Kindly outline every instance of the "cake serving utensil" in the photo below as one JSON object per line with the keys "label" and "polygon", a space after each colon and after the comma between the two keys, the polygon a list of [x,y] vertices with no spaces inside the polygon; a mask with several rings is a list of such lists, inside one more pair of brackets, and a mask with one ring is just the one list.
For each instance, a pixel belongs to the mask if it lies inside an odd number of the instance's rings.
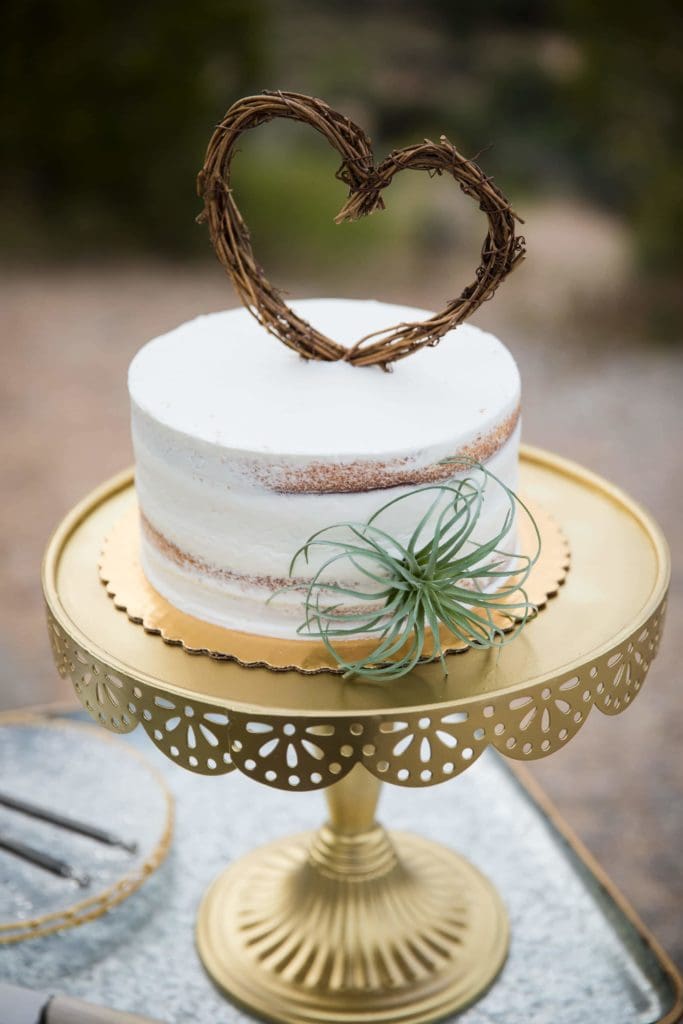
{"label": "cake serving utensil", "polygon": [[80,872],[67,862],[23,842],[0,834],[0,849],[48,871],[58,876],[75,881],[82,889],[90,884],[90,879],[87,874]]}
{"label": "cake serving utensil", "polygon": [[38,991],[0,982],[0,1024],[162,1024],[146,1016],[120,1011],[49,991]]}
{"label": "cake serving utensil", "polygon": [[138,849],[138,843],[126,841],[108,831],[25,801],[0,791],[0,805],[38,820],[44,821],[63,829],[82,835],[104,844],[121,848],[132,854],[136,853]]}

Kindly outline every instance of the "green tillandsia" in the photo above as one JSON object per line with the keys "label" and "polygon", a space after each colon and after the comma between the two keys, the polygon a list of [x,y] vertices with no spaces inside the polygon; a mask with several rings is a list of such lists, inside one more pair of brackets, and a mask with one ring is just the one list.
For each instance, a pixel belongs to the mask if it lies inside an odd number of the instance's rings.
{"label": "green tillandsia", "polygon": [[[364,680],[390,681],[409,673],[424,656],[425,640],[431,637],[434,651],[429,660],[439,659],[446,675],[447,669],[439,628],[441,624],[461,642],[478,649],[501,647],[514,639],[537,609],[529,600],[524,586],[540,552],[540,533],[531,512],[510,488],[481,464],[460,458],[443,463],[467,476],[421,487],[389,500],[364,523],[337,523],[314,533],[294,555],[289,569],[292,576],[301,557],[307,564],[313,548],[329,552],[308,585],[304,601],[305,617],[297,632],[321,640],[347,678],[354,676]],[[434,494],[405,545],[379,525],[388,509],[422,494]],[[499,487],[506,500],[500,526],[487,540],[475,542],[471,539],[481,516],[488,487]],[[513,526],[518,508],[529,518],[536,540],[536,551],[530,556],[502,550],[500,546]],[[366,656],[349,661],[335,641],[351,638],[376,638],[376,645]],[[363,578],[362,587],[329,581],[331,575],[342,576],[345,563]]]}

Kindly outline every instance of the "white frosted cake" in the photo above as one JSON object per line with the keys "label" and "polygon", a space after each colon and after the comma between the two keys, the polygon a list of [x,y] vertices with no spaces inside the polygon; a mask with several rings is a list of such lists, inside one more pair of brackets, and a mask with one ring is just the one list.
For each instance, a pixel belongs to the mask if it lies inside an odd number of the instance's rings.
{"label": "white frosted cake", "polygon": [[[319,554],[308,564],[298,562],[295,582],[289,577],[291,557],[313,533],[338,522],[362,522],[393,497],[453,475],[442,460],[463,455],[481,462],[509,487],[516,489],[519,445],[520,377],[512,356],[497,338],[467,324],[394,366],[393,372],[339,362],[306,361],[266,332],[244,308],[200,317],[146,344],[134,358],[129,373],[143,570],[153,587],[177,608],[205,621],[247,632],[294,638],[304,618],[305,585],[321,563]],[[348,345],[371,331],[428,316],[423,310],[368,301],[324,299],[291,303],[296,312],[336,339]],[[503,522],[505,499],[491,493],[471,539],[487,540]],[[403,501],[393,508],[392,535],[405,543],[416,526],[415,507]],[[352,588],[363,586],[350,569],[342,583]],[[514,550],[515,536],[508,536],[505,549]],[[293,581],[301,587],[280,592]]]}

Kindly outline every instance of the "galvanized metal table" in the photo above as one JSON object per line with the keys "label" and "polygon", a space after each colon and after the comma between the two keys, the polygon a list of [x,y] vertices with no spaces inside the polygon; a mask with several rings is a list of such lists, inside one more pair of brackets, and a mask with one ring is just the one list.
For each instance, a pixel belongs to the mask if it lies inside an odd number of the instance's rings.
{"label": "galvanized metal table", "polygon": [[[502,895],[511,920],[512,949],[499,980],[480,1001],[457,1017],[461,1024],[580,1024],[590,1020],[613,1024],[670,1024],[683,1018],[682,982],[669,960],[545,802],[539,804],[527,787],[496,753],[488,750],[455,787],[410,792],[389,786],[383,796],[383,810],[398,828],[416,828],[426,837],[459,849],[483,869]],[[152,747],[139,730],[118,741],[139,747],[166,779],[176,798],[177,826],[170,856],[142,888],[105,916],[67,932],[0,948],[0,978],[27,986],[49,988],[125,1010],[152,1015],[171,1024],[237,1024],[252,1018],[226,1001],[204,971],[193,941],[193,926],[204,889],[212,877],[257,845],[293,829],[312,829],[319,818],[321,797],[314,793],[288,794],[264,787],[255,801],[250,781],[238,773],[207,780],[180,769]]]}

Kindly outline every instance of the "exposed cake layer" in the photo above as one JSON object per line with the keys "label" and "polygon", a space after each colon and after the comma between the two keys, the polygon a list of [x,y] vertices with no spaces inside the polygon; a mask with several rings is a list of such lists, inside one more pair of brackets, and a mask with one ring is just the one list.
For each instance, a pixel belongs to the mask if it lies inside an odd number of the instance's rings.
{"label": "exposed cake layer", "polygon": [[[393,373],[335,363],[306,362],[268,335],[244,309],[202,317],[150,343],[134,358],[129,375],[138,497],[143,518],[142,559],[148,579],[171,603],[202,619],[246,631],[292,636],[303,618],[301,591],[280,594],[266,604],[273,592],[288,583],[291,555],[316,531],[337,522],[363,522],[390,498],[451,475],[443,459],[463,454],[482,461],[509,486],[515,488],[518,456],[520,381],[515,362],[496,337],[464,324],[435,349],[422,351],[395,366]],[[427,316],[424,311],[369,302],[311,300],[294,304],[299,313],[345,344],[379,327]],[[395,505],[384,524],[403,543],[419,521],[422,497]],[[491,490],[473,540],[489,538],[504,517],[504,496]],[[302,588],[321,562],[297,565],[297,580]],[[342,583],[356,588],[363,578],[348,571]],[[505,545],[514,549],[514,536]]]}

